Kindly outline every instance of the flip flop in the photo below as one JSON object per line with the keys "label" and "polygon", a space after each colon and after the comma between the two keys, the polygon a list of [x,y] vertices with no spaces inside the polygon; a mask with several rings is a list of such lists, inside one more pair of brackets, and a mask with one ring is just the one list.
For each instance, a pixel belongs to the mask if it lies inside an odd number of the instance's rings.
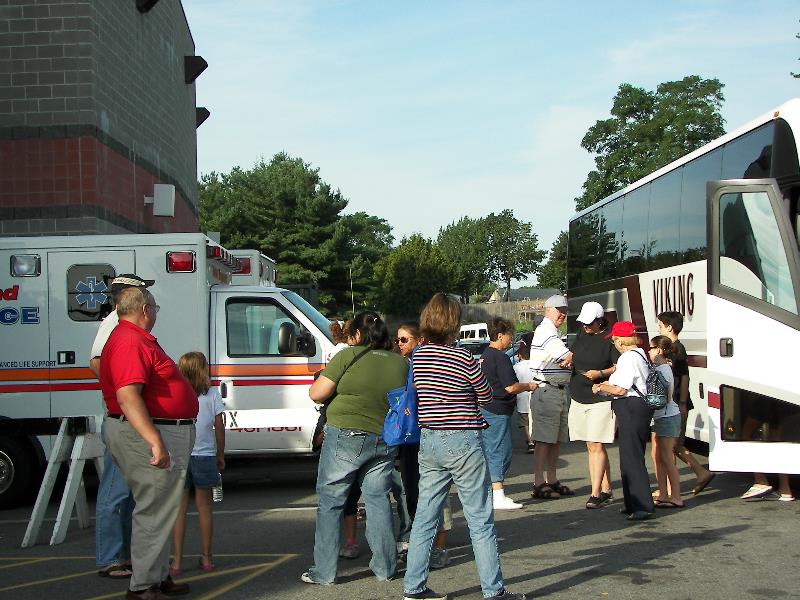
{"label": "flip flop", "polygon": [[762,498],[768,494],[773,491],[773,487],[769,485],[759,484],[753,484],[741,497],[741,499],[745,500]]}
{"label": "flip flop", "polygon": [[713,480],[716,475],[715,473],[710,473],[709,477],[705,480],[696,484],[692,491],[693,495],[697,495],[703,491],[709,483]]}
{"label": "flip flop", "polygon": [[788,502],[795,501],[796,499],[793,495],[789,494],[780,494],[780,496],[779,500],[781,501]]}
{"label": "flip flop", "polygon": [[686,504],[678,504],[674,502],[670,501],[654,500],[654,505],[656,508],[671,509],[681,508],[685,508]]}
{"label": "flip flop", "polygon": [[113,564],[105,567],[97,572],[98,576],[106,578],[117,579],[128,579],[133,575],[132,570],[127,566],[119,564]]}

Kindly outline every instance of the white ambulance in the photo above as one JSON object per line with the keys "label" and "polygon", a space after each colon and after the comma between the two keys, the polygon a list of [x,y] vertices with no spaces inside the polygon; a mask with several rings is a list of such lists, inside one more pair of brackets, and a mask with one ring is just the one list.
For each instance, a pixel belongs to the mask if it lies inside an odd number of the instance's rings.
{"label": "white ambulance", "polygon": [[150,288],[161,308],[152,334],[175,361],[185,352],[199,350],[208,355],[213,385],[218,386],[226,406],[226,453],[235,454],[311,453],[311,438],[318,416],[307,392],[316,371],[320,370],[333,347],[328,320],[296,293],[264,285],[231,285],[232,273],[241,266],[230,252],[200,233],[97,236],[0,238],[0,506],[16,503],[36,486],[59,417],[101,415],[104,409],[97,380],[88,368],[92,343],[101,320],[111,309],[107,286],[118,273],[135,273],[156,283]]}
{"label": "white ambulance", "polygon": [[256,285],[275,286],[277,282],[277,266],[274,260],[261,253],[257,250],[245,249],[236,249],[229,252],[237,259],[237,264],[232,274],[232,284],[237,285]]}

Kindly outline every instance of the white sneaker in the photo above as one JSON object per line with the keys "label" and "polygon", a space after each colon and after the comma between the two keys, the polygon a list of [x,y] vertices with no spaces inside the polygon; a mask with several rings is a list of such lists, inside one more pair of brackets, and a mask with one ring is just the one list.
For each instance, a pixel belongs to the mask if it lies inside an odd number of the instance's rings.
{"label": "white sneaker", "polygon": [[494,510],[506,510],[519,509],[523,507],[523,505],[514,501],[510,498],[506,496],[497,496],[493,498],[493,506]]}
{"label": "white sneaker", "polygon": [[398,554],[407,553],[409,548],[409,542],[403,541],[400,541],[396,542],[396,550]]}

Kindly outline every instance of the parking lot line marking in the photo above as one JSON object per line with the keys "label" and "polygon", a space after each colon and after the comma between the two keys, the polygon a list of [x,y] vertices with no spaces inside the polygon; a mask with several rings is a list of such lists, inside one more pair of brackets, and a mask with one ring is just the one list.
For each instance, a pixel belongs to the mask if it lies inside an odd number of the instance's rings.
{"label": "parking lot line marking", "polygon": [[0,592],[2,592],[45,584],[63,580],[72,579],[95,573],[95,570],[85,571],[73,574],[43,579],[28,581],[24,583],[0,588]]}
{"label": "parking lot line marking", "polygon": [[4,569],[17,567],[47,561],[49,558],[34,558],[32,559],[23,559],[18,562],[10,564],[6,564],[0,565],[0,569]]}
{"label": "parking lot line marking", "polygon": [[250,574],[235,581],[214,590],[198,599],[199,600],[213,600],[255,578],[288,561],[299,556],[298,554],[287,554],[277,560],[267,564],[255,570]]}
{"label": "parking lot line marking", "polygon": [[[215,554],[215,557],[249,557],[253,558],[266,557],[278,557],[277,559],[266,563],[259,563],[219,570],[209,573],[198,574],[190,577],[181,577],[180,582],[187,583],[239,573],[249,572],[249,574],[228,584],[214,590],[203,596],[197,600],[212,600],[231,590],[236,588],[262,574],[287,561],[300,556],[299,554]],[[88,598],[85,600],[106,600],[119,597],[119,591],[111,593]]]}
{"label": "parking lot line marking", "polygon": [[[314,505],[312,506],[297,506],[281,507],[266,509],[248,509],[226,510],[214,510],[214,515],[224,515],[274,513],[280,512],[314,511],[318,508]],[[0,524],[4,524],[8,525],[15,524],[23,524],[27,525],[30,519],[7,519],[5,520],[0,520]],[[42,522],[55,522],[56,518],[45,518]],[[197,516],[198,512],[191,512],[186,513],[190,516]],[[77,517],[71,517],[69,521],[77,521]],[[90,521],[94,521],[94,516],[91,516]]]}

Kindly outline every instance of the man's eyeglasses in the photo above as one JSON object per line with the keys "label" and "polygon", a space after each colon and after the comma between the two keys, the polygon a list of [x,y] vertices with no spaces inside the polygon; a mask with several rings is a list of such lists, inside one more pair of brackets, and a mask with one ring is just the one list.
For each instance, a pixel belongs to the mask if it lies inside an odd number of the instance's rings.
{"label": "man's eyeglasses", "polygon": [[148,306],[154,309],[156,313],[158,313],[160,309],[160,306],[157,304],[146,303],[145,306]]}
{"label": "man's eyeglasses", "polygon": [[415,338],[412,337],[398,337],[394,339],[395,344],[397,344],[401,343],[405,344]]}

